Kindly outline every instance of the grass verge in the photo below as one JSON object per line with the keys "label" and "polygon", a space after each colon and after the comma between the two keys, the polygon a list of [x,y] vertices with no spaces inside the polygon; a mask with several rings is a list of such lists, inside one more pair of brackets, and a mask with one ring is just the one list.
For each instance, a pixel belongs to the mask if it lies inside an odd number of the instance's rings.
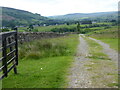
{"label": "grass verge", "polygon": [[100,30],[95,32],[92,32],[88,34],[89,36],[100,40],[110,45],[110,47],[116,50],[117,51],[120,51],[120,50],[118,50],[118,39],[119,41],[118,34],[118,27],[112,27],[112,28]]}
{"label": "grass verge", "polygon": [[[68,36],[46,40],[40,41],[36,41],[29,43],[27,43],[19,47],[20,54],[19,55],[20,58],[18,68],[18,74],[16,75],[11,71],[8,76],[8,77],[3,79],[2,82],[3,89],[4,88],[62,88],[66,86],[66,79],[67,71],[70,66],[74,56],[76,49],[78,42],[79,44],[78,35],[71,35],[69,36]],[[40,52],[45,53],[40,56],[39,55]],[[31,52],[34,52],[32,55]],[[60,49],[65,48],[62,50]],[[55,54],[58,53],[59,51],[59,54]],[[65,51],[67,52],[62,52]]]}
{"label": "grass verge", "polygon": [[99,60],[109,60],[108,56],[102,52],[102,48],[103,49],[101,45],[100,45],[96,42],[87,38],[85,38],[89,45],[89,54],[91,55],[87,56],[92,59]]}

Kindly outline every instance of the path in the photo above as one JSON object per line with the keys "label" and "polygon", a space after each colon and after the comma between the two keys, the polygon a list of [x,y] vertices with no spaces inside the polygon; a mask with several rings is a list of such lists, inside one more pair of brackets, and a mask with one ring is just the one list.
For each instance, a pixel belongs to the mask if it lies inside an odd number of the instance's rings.
{"label": "path", "polygon": [[103,52],[108,55],[111,60],[113,60],[116,64],[117,66],[118,64],[118,54],[115,50],[111,49],[109,45],[99,40],[97,40],[93,38],[89,37],[89,39],[93,40],[100,44],[103,48]]}
{"label": "path", "polygon": [[[89,68],[84,65],[88,65],[91,64],[91,60],[88,58],[87,57],[89,54],[88,47],[89,47],[87,43],[84,39],[84,35],[80,35],[79,39],[80,41],[80,45],[79,43],[76,56],[75,58],[75,62],[74,60],[73,65],[70,69],[70,75],[68,77],[69,82],[68,84],[68,88],[110,88],[110,87],[105,85],[105,84],[106,83],[101,83],[102,80],[104,82],[104,79],[109,80],[109,79],[111,80],[107,82],[113,82],[115,81],[111,78],[114,76],[106,75],[109,73],[115,70],[109,65],[106,65],[106,63],[111,63],[111,61],[100,61],[100,63],[102,62],[102,64],[100,65],[102,65],[100,70],[98,69],[97,73],[91,73],[87,70]],[[100,44],[103,48],[103,52],[109,56],[109,57],[112,61],[113,64],[114,61],[117,67],[118,64],[118,56],[117,52],[109,47],[109,45],[104,43],[99,40],[94,39],[92,38],[88,38],[93,40]],[[94,81],[90,78],[95,76],[97,75],[99,76],[101,75],[102,77],[96,79],[95,78],[96,82],[92,83]],[[114,63],[113,66],[115,66]],[[95,71],[96,72],[97,68]]]}
{"label": "path", "polygon": [[69,77],[70,81],[68,87],[69,88],[89,88],[91,84],[91,81],[89,79],[89,75],[85,67],[84,66],[85,64],[89,59],[85,57],[88,55],[88,46],[85,40],[81,37],[78,39],[80,40],[80,44],[78,46],[77,55],[76,56],[78,57],[75,58],[75,62],[74,62],[70,72],[71,72]]}

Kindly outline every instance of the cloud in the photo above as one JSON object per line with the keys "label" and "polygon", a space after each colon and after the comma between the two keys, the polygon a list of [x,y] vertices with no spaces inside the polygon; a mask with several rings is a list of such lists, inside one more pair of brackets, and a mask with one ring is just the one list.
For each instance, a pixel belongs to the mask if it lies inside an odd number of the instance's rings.
{"label": "cloud", "polygon": [[12,7],[15,8],[29,11],[34,13],[38,13],[44,16],[59,15],[71,13],[84,13],[97,12],[108,11],[112,11],[117,10],[118,6],[118,1],[120,0],[1,0],[0,2],[0,6]]}

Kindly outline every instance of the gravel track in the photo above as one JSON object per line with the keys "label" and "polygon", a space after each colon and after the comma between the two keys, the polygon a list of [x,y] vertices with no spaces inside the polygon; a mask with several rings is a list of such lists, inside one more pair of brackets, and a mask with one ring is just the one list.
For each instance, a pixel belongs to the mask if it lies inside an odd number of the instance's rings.
{"label": "gravel track", "polygon": [[[89,55],[88,47],[89,47],[86,41],[83,37],[85,37],[84,35],[80,35],[79,40],[80,40],[80,44],[78,45],[76,57],[75,56],[75,61],[73,63],[71,69],[70,67],[70,72],[68,78],[69,82],[68,83],[68,88],[112,88],[108,86],[105,85],[107,85],[106,83],[102,83],[100,82],[104,82],[105,79],[109,81],[108,82],[112,83],[113,81],[114,83],[114,77],[110,75],[108,77],[107,73],[112,73],[110,72],[117,73],[117,68],[115,72],[114,70],[110,65],[106,65],[109,63],[113,63],[112,65],[116,67],[118,67],[118,54],[115,50],[111,49],[109,45],[102,42],[102,41],[91,38],[88,38],[95,41],[103,47],[103,53],[107,54],[111,60],[112,61],[100,61],[101,68],[100,70],[99,68],[97,72],[96,70],[98,69],[93,69],[93,71],[96,71],[97,73],[92,72],[88,71],[89,67],[84,66],[87,65],[93,64],[89,58],[86,57]],[[98,78],[95,79],[98,80],[93,83],[93,80],[90,78],[95,76],[97,75],[102,77]],[[115,88],[117,88],[116,85]]]}
{"label": "gravel track", "polygon": [[115,62],[118,67],[118,52],[114,51],[116,50],[111,49],[109,45],[99,40],[97,40],[93,38],[90,37],[88,38],[95,41],[103,47],[103,54],[104,52],[107,56],[108,55],[109,58]]}
{"label": "gravel track", "polygon": [[86,41],[80,36],[79,41],[80,39],[80,44],[78,45],[77,54],[75,58],[75,62],[74,60],[73,65],[70,71],[69,81],[70,79],[70,81],[68,85],[68,88],[87,88],[91,87],[91,81],[89,80],[89,76],[88,72],[85,67],[86,66],[84,66],[89,59],[85,57],[88,55],[88,46]]}

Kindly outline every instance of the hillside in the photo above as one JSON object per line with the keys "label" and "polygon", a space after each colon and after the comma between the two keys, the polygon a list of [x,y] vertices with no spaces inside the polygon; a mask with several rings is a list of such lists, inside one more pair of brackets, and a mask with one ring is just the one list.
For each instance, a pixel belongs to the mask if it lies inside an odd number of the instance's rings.
{"label": "hillside", "polygon": [[54,19],[61,20],[61,19],[66,21],[71,20],[81,20],[86,19],[99,20],[110,20],[114,19],[117,20],[117,18],[118,12],[114,11],[112,12],[106,12],[92,13],[77,13],[62,15],[55,16],[51,16],[48,18]]}
{"label": "hillside", "polygon": [[31,24],[36,25],[43,26],[44,24],[48,25],[52,25],[61,24],[68,23],[72,22],[70,23],[75,23],[75,22],[80,20],[84,20],[88,19],[86,20],[99,21],[97,22],[102,21],[106,21],[117,20],[118,14],[118,13],[114,11],[115,12],[107,12],[91,13],[76,13],[63,15],[55,16],[46,17],[39,15],[41,14],[34,13],[36,14],[27,11],[11,8],[6,7],[2,7],[2,15],[0,15],[0,26],[1,28],[1,23],[2,21],[2,26],[5,27],[20,26],[27,26]]}
{"label": "hillside", "polygon": [[19,26],[21,25],[24,26],[32,24],[38,25],[37,24],[51,23],[56,22],[52,20],[47,18],[48,17],[41,16],[40,14],[34,13],[36,14],[26,11],[17,9],[5,7],[2,7],[2,15],[0,15],[1,18],[2,16],[2,25],[5,26],[11,26],[11,24],[13,24]]}

